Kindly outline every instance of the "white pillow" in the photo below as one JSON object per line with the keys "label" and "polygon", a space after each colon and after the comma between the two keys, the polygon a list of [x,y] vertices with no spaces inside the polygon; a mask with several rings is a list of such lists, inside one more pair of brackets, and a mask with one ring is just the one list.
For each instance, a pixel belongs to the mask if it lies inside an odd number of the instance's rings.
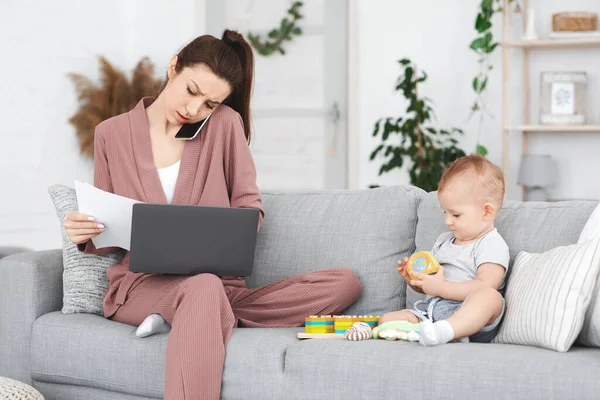
{"label": "white pillow", "polygon": [[[600,298],[599,294],[600,290],[600,273],[599,275],[593,296],[585,318],[582,331],[577,341],[583,345],[593,347],[600,347]],[[600,238],[600,203],[593,211],[579,236],[578,243],[583,243],[594,238]]]}
{"label": "white pillow", "polygon": [[599,275],[596,284],[595,290],[593,292],[592,299],[586,314],[581,332],[578,339],[578,343],[590,347],[600,347],[600,298],[599,294],[600,284],[600,273]]}
{"label": "white pillow", "polygon": [[493,341],[497,343],[528,345],[564,352],[569,350],[581,331],[585,315],[591,300],[600,268],[600,239],[594,239],[584,243],[558,247],[540,254],[533,254],[522,251],[518,255],[513,266],[506,290],[506,313],[498,334]]}

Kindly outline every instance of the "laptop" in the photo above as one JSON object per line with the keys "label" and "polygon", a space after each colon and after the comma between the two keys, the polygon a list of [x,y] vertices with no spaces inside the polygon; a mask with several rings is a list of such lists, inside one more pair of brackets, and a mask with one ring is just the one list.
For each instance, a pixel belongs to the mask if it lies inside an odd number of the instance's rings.
{"label": "laptop", "polygon": [[159,204],[135,203],[133,207],[130,255],[130,271],[136,272],[187,275],[210,273],[219,276],[248,276],[252,274],[259,217],[259,210],[251,208],[236,208]]}

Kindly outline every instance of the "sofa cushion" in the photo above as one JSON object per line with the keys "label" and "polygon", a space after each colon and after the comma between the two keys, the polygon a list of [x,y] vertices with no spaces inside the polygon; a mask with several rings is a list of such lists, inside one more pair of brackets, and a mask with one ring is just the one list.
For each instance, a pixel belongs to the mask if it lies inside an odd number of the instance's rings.
{"label": "sofa cushion", "polygon": [[[580,234],[588,219],[598,203],[594,201],[568,201],[555,203],[539,202],[506,201],[500,211],[496,221],[496,227],[509,246],[512,264],[520,251],[526,251],[532,253],[540,253],[556,247],[577,243]],[[436,191],[422,196],[418,211],[418,222],[416,231],[415,244],[417,250],[430,250],[439,234],[446,232],[447,228],[444,224],[443,212],[439,204]],[[407,306],[411,307],[414,302],[422,297],[409,288],[407,296]]]}
{"label": "sofa cushion", "polygon": [[572,345],[581,331],[585,315],[593,293],[600,265],[600,239],[594,239],[583,243],[557,247],[540,254],[522,252],[517,256],[511,271],[511,279],[505,294],[507,307],[503,322],[494,341],[498,343],[505,343],[537,346],[566,353]]}
{"label": "sofa cushion", "polygon": [[[167,334],[157,335],[141,339],[135,336],[135,327],[119,323],[91,314],[65,314],[54,312],[45,315],[36,320],[33,327],[31,368],[33,381],[81,386],[155,398],[163,398],[164,376]],[[300,329],[296,328],[253,329],[242,328],[235,329],[226,350],[223,397],[234,397],[234,393],[247,393],[249,398],[262,398],[277,388],[278,380],[282,380],[284,355],[287,346],[297,341],[294,334]],[[251,371],[252,379],[247,379]]]}
{"label": "sofa cushion", "polygon": [[347,314],[380,314],[386,311],[397,310],[405,304],[405,284],[397,272],[397,260],[413,252],[418,200],[424,191],[413,187],[387,187],[368,190],[344,191],[330,191],[287,194],[263,193],[263,203],[267,217],[259,234],[256,251],[254,272],[248,283],[252,288],[298,274],[339,266],[350,267],[356,272],[363,286],[362,297],[347,310]]}
{"label": "sofa cushion", "polygon": [[10,246],[0,246],[0,259],[15,254],[17,254],[32,251],[29,249],[24,247]]}
{"label": "sofa cushion", "polygon": [[[596,283],[596,290],[595,290],[589,307],[587,311],[583,327],[579,338],[579,342],[584,345],[592,347],[600,347],[600,274]],[[591,214],[580,235],[577,243],[583,243],[594,238],[600,238],[600,205],[598,205]]]}
{"label": "sofa cushion", "polygon": [[578,343],[591,347],[600,347],[600,274],[599,274],[595,284],[595,288],[592,294],[592,298],[589,306],[587,310],[581,332],[578,338]]}
{"label": "sofa cushion", "polygon": [[89,314],[65,314],[54,312],[43,316],[34,321],[31,348],[32,355],[31,366],[33,379],[37,381],[84,386],[149,397],[162,398],[163,391],[166,345],[167,335],[158,335],[142,339],[135,337],[135,327],[108,320],[100,316]]}
{"label": "sofa cushion", "polygon": [[70,212],[79,210],[75,189],[62,185],[51,185],[48,190],[51,199],[54,205],[60,224],[56,227],[61,230],[64,271],[63,276],[63,303],[62,312],[66,314],[71,313],[91,313],[103,315],[103,299],[108,287],[108,279],[106,273],[107,268],[123,259],[125,253],[123,249],[103,255],[88,254],[78,250],[76,245],[69,240],[63,225],[66,220],[66,215]]}
{"label": "sofa cushion", "polygon": [[470,343],[453,343],[430,348],[413,343],[370,340],[359,342],[340,340],[307,340],[290,346],[286,352],[285,361],[284,390],[288,393],[302,393],[302,399],[394,399],[398,398],[427,399],[595,399],[600,391],[600,349],[573,348],[566,354],[533,347],[510,345]]}
{"label": "sofa cushion", "polygon": [[144,397],[120,393],[94,388],[80,386],[41,382],[34,382],[34,384],[39,391],[44,394],[46,400],[55,399],[65,400],[70,399],[79,400],[83,399],[88,400],[145,400],[156,399],[156,397]]}
{"label": "sofa cushion", "polygon": [[297,342],[296,334],[305,328],[239,328],[234,330],[232,337],[226,347],[226,358],[223,377],[222,391],[221,395],[223,399],[265,399],[270,398],[283,399],[287,397],[283,391],[283,383],[285,366],[284,362],[286,349]]}

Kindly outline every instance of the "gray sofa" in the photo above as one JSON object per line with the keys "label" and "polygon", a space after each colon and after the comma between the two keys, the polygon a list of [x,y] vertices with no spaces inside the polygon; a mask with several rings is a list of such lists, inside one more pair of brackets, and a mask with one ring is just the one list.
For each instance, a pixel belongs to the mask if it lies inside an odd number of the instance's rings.
{"label": "gray sofa", "polygon": [[30,249],[24,247],[12,246],[0,246],[0,259],[1,259],[7,256],[24,252],[30,251]]}
{"label": "gray sofa", "polygon": [[[303,328],[249,329],[237,328],[228,344],[222,391],[223,399],[384,399],[388,398],[435,399],[600,399],[600,349],[574,347],[567,353],[516,345],[454,343],[429,349],[414,343],[379,341],[352,342],[343,340],[296,340],[296,333]],[[135,336],[135,327],[117,323],[92,314],[62,314],[62,258],[60,249],[12,255],[0,261],[0,375],[31,383],[49,399],[135,399],[162,398],[166,334],[140,339]],[[287,194],[266,192],[263,196],[266,217],[257,245],[254,274],[247,280],[250,286],[261,285],[286,276],[333,266],[350,266],[356,271],[364,287],[362,297],[347,310],[347,314],[378,314],[410,305],[419,296],[408,290],[396,272],[396,261],[416,250],[429,249],[438,234],[445,230],[436,196],[411,187],[390,187],[360,191],[335,191]],[[574,243],[597,202],[528,203],[506,202],[499,216],[497,226],[511,248],[512,260],[520,250],[539,252],[556,246]]]}

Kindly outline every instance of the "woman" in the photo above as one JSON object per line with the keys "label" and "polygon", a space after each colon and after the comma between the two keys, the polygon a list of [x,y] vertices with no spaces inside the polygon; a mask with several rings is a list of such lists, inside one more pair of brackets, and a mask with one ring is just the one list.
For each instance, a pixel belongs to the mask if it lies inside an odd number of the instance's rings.
{"label": "woman", "polygon": [[[250,138],[250,103],[253,75],[253,56],[251,48],[239,33],[227,29],[220,40],[208,35],[196,38],[169,61],[166,85],[156,99],[144,97],[133,110],[103,122],[96,127],[94,185],[100,189],[145,202],[211,206],[252,207],[260,210],[260,226],[264,217],[254,164],[248,146]],[[104,300],[104,314],[108,319],[137,326],[149,316],[157,314],[172,327],[168,339],[164,399],[219,399],[226,344],[234,327],[284,327],[301,326],[306,315],[340,313],[360,297],[361,289],[358,279],[350,269],[340,268],[319,271],[286,279],[258,289],[248,289],[240,277],[219,277],[209,274],[178,276],[136,273],[128,271],[129,252],[122,261],[107,270],[110,284]],[[68,215],[65,227],[71,241],[83,251],[99,254],[115,249],[96,249],[90,239],[108,229],[90,216],[75,212]],[[210,118],[200,134],[193,140],[184,141],[174,138],[182,124],[200,121],[210,114]]]}

